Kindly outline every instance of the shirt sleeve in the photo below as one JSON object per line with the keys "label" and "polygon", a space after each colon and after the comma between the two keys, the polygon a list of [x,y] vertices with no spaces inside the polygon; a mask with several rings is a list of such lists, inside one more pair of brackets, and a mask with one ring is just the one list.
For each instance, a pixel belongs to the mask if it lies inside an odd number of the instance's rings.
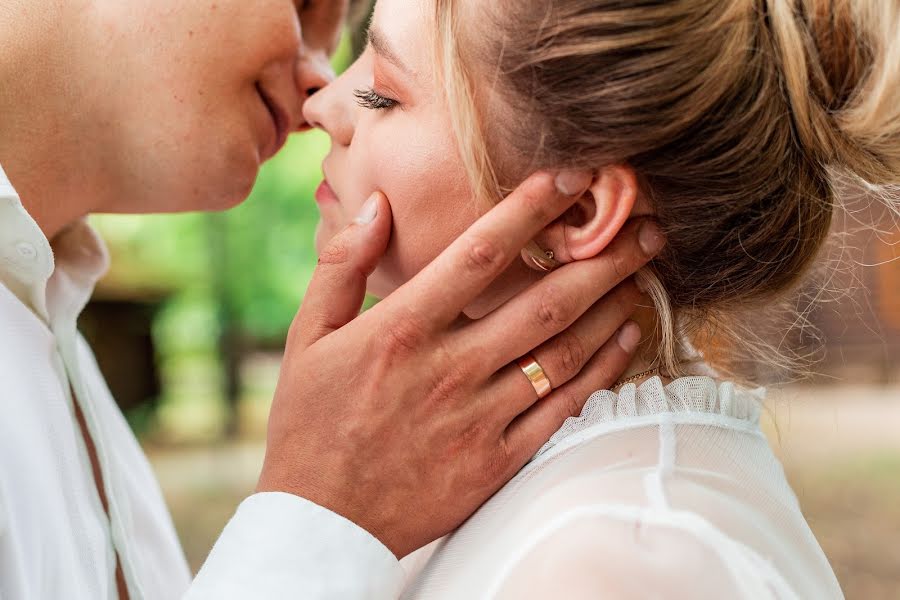
{"label": "shirt sleeve", "polygon": [[640,518],[614,518],[601,514],[574,514],[562,517],[527,542],[498,577],[489,596],[498,600],[556,598],[579,600],[602,598],[632,599],[661,598],[672,600],[719,600],[723,599],[771,600],[797,597],[771,572],[752,557],[752,551],[715,534],[707,536],[702,531],[645,522]]}
{"label": "shirt sleeve", "polygon": [[252,598],[261,600],[294,598],[313,599],[353,599],[392,600],[399,596],[403,575],[399,562],[391,551],[369,533],[345,518],[314,503],[292,494],[269,492],[256,494],[243,501],[221,535],[183,600],[234,600]]}

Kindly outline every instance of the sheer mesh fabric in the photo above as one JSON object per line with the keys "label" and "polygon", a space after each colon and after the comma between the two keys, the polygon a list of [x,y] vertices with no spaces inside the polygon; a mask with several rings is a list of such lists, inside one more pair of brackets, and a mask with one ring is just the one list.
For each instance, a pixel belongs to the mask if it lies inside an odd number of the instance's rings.
{"label": "sheer mesh fabric", "polygon": [[686,377],[664,386],[659,378],[624,387],[618,395],[606,390],[592,395],[579,418],[570,418],[525,468],[455,532],[401,561],[409,576],[403,598],[753,598],[842,598],[836,578],[800,511],[797,501],[758,424],[763,392],[743,390],[707,377]]}

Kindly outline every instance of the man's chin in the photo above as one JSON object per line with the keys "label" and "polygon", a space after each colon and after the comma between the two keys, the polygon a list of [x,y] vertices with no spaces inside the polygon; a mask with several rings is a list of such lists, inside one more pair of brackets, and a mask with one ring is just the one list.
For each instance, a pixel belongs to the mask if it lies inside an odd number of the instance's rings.
{"label": "man's chin", "polygon": [[242,204],[248,196],[232,196],[218,195],[207,197],[199,197],[189,193],[184,194],[172,193],[165,196],[166,200],[161,202],[156,196],[136,199],[132,198],[129,204],[113,201],[107,204],[100,204],[91,212],[99,213],[122,214],[176,214],[192,212],[220,212],[228,210]]}
{"label": "man's chin", "polygon": [[228,185],[215,185],[203,187],[201,183],[191,186],[182,186],[172,191],[168,197],[175,200],[167,209],[162,211],[175,213],[200,211],[205,212],[216,212],[229,210],[245,202],[252,191],[256,179],[247,175],[241,178],[231,177],[227,180],[223,179]]}

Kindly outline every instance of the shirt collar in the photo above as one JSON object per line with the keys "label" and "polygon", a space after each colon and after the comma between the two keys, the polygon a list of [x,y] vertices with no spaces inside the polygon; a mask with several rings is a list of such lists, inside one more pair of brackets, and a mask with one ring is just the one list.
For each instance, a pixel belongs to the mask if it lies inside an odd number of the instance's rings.
{"label": "shirt collar", "polygon": [[0,166],[0,283],[8,288],[26,305],[51,326],[51,319],[66,318],[74,321],[89,299],[98,280],[108,268],[109,260],[107,250],[101,239],[84,219],[77,221],[49,241],[33,218],[26,210],[12,184]]}

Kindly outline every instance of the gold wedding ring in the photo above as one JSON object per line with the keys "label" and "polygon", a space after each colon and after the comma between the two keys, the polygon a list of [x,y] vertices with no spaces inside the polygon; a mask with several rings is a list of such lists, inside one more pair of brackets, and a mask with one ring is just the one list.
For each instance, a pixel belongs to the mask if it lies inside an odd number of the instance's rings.
{"label": "gold wedding ring", "polygon": [[518,359],[517,364],[529,380],[537,393],[539,399],[546,397],[552,390],[551,384],[544,371],[534,358],[529,354]]}

